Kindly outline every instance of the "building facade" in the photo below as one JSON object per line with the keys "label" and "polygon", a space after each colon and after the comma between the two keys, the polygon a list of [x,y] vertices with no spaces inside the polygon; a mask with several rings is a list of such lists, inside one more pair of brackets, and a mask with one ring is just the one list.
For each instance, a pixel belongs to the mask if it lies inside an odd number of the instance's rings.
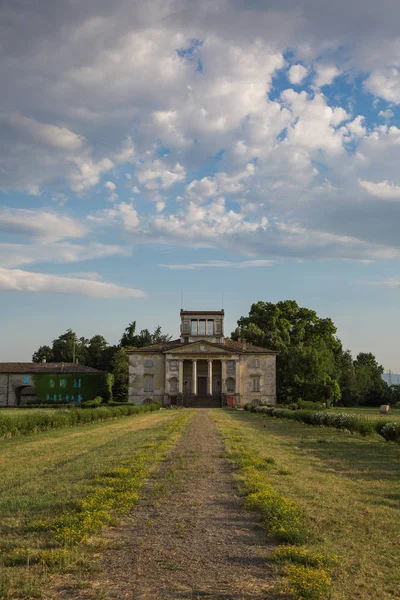
{"label": "building facade", "polygon": [[175,404],[188,406],[217,405],[241,406],[247,402],[265,402],[272,405],[276,403],[276,352],[241,341],[234,341],[224,337],[224,311],[191,311],[181,310],[181,337],[174,341],[156,344],[139,349],[129,350],[129,401],[136,404],[152,400],[161,402],[165,405]]}
{"label": "building facade", "polygon": [[78,403],[100,396],[108,400],[111,393],[111,383],[110,376],[105,372],[83,365],[72,363],[0,363],[0,406],[19,406],[28,404],[65,402]]}

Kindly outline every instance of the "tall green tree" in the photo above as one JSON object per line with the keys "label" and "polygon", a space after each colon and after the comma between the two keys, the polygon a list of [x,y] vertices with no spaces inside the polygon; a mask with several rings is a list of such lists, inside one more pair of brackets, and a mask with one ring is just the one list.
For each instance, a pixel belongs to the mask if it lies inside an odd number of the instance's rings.
{"label": "tall green tree", "polygon": [[109,345],[105,338],[99,334],[92,337],[88,342],[87,349],[88,365],[94,368],[100,369],[104,362],[103,356]]}
{"label": "tall green tree", "polygon": [[126,402],[128,399],[129,377],[129,361],[127,352],[125,347],[120,347],[114,355],[112,372],[113,374],[113,399],[120,402]]}
{"label": "tall green tree", "polygon": [[336,354],[340,349],[340,342],[336,337],[336,327],[330,318],[320,318],[315,311],[298,305],[296,301],[287,300],[276,303],[257,302],[251,306],[248,317],[241,317],[238,321],[238,327],[232,335],[233,339],[243,337],[257,345],[275,350],[279,353],[277,359],[277,392],[279,401],[288,403],[299,399],[314,400],[321,400],[321,390],[323,386],[324,377],[328,375],[332,380],[336,382]]}

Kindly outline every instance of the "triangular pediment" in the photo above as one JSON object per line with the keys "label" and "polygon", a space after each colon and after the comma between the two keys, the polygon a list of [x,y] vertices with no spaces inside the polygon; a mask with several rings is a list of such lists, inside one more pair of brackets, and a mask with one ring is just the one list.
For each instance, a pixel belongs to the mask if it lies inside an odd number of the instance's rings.
{"label": "triangular pediment", "polygon": [[191,343],[185,344],[180,347],[171,350],[165,351],[169,354],[178,355],[183,354],[187,355],[188,354],[204,355],[208,354],[225,355],[232,355],[232,349],[226,349],[206,341],[197,341]]}

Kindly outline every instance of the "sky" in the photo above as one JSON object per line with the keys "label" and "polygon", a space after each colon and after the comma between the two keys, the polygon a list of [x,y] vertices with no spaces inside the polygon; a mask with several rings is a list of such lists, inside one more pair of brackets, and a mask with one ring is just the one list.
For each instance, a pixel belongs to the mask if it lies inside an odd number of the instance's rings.
{"label": "sky", "polygon": [[139,329],[161,325],[166,332],[178,336],[181,302],[185,309],[225,309],[227,336],[254,302],[291,299],[335,321],[342,344],[353,352],[372,351],[385,369],[400,373],[400,234],[400,3],[396,0],[170,0],[64,0],[3,0],[0,9],[0,294],[1,335],[0,360],[29,361],[34,350],[70,328],[86,338],[99,333],[115,344],[130,321],[136,320]]}

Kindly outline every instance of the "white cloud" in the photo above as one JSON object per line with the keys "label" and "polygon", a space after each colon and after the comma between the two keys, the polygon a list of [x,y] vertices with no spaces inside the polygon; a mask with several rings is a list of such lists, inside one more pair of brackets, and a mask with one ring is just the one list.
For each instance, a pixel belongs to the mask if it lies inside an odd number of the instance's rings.
{"label": "white cloud", "polygon": [[359,115],[352,121],[346,125],[347,128],[350,132],[354,138],[361,137],[365,136],[367,132],[365,125],[365,119],[363,116]]}
{"label": "white cloud", "polygon": [[96,281],[91,279],[71,278],[19,270],[0,268],[0,289],[4,290],[15,291],[35,292],[65,294],[80,295],[98,298],[135,297],[140,298],[146,294],[142,291],[134,288],[124,287],[109,283]]}
{"label": "white cloud", "polygon": [[288,76],[289,81],[294,85],[298,85],[301,84],[308,73],[308,69],[302,65],[301,64],[298,64],[294,65],[289,69]]}
{"label": "white cloud", "polygon": [[316,76],[314,80],[314,84],[318,87],[321,87],[325,85],[329,85],[333,83],[334,79],[342,73],[336,66],[332,65],[317,63],[314,68],[315,68]]}
{"label": "white cloud", "polygon": [[19,209],[15,209],[4,207],[0,212],[0,231],[10,234],[24,236],[37,239],[43,243],[60,240],[66,238],[82,238],[87,232],[87,228],[75,219],[44,210]]}
{"label": "white cloud", "polygon": [[40,263],[71,263],[120,256],[130,256],[131,250],[115,245],[109,245],[98,243],[90,243],[86,245],[80,244],[74,244],[66,242],[58,242],[56,243],[34,243],[28,244],[0,243],[0,264],[9,267],[15,267]]}
{"label": "white cloud", "polygon": [[151,163],[142,165],[137,175],[139,183],[144,185],[148,190],[163,189],[168,189],[177,183],[185,181],[186,175],[185,169],[181,164],[177,163],[172,167],[168,168],[161,160],[155,160]]}
{"label": "white cloud", "polygon": [[392,184],[387,181],[384,181],[376,183],[370,181],[364,180],[360,180],[359,182],[362,188],[363,188],[372,196],[388,200],[400,200],[400,186]]}
{"label": "white cloud", "polygon": [[377,69],[372,72],[364,84],[366,89],[373,94],[395,104],[400,104],[400,68],[388,68],[386,69]]}
{"label": "white cloud", "polygon": [[158,266],[173,270],[194,270],[202,268],[236,268],[238,269],[260,267],[271,267],[275,262],[270,260],[256,259],[258,260],[238,261],[240,262],[211,260],[207,262],[203,263],[172,264],[161,264]]}
{"label": "white cloud", "polygon": [[111,191],[115,191],[116,190],[116,186],[114,182],[108,181],[104,184],[104,186],[105,188]]}
{"label": "white cloud", "polygon": [[377,114],[387,122],[394,118],[394,113],[391,109],[387,109],[383,111],[381,111]]}

